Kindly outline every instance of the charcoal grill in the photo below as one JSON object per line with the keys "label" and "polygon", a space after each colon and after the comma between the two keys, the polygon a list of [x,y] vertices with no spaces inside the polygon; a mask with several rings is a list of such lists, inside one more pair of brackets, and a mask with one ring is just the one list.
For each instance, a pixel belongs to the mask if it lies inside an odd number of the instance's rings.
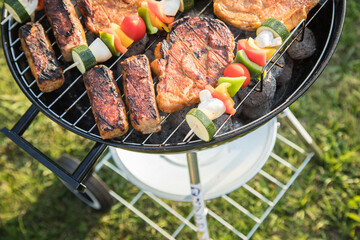
{"label": "charcoal grill", "polygon": [[[300,39],[305,26],[309,28],[314,32],[317,43],[317,52],[308,59],[296,62],[291,81],[283,90],[276,93],[276,101],[272,102],[271,111],[254,120],[245,120],[240,124],[231,128],[224,128],[232,120],[230,116],[218,126],[218,130],[211,142],[202,142],[195,137],[185,142],[181,141],[190,130],[184,120],[185,111],[171,114],[162,113],[162,132],[148,135],[142,135],[132,129],[122,137],[111,140],[103,140],[100,136],[91,109],[81,74],[75,69],[65,72],[66,81],[63,87],[51,93],[42,93],[38,88],[29,68],[18,37],[18,30],[21,25],[11,19],[1,26],[3,48],[9,68],[17,84],[32,103],[31,107],[11,130],[3,127],[2,131],[19,146],[47,167],[70,186],[80,191],[84,191],[85,187],[83,181],[92,169],[96,161],[108,145],[127,150],[150,153],[157,153],[192,152],[221,145],[245,135],[267,122],[281,113],[309,89],[323,71],[335,50],[340,37],[345,16],[346,0],[326,0],[320,2],[309,14],[308,19],[301,22],[288,38],[291,43]],[[65,170],[38,150],[22,137],[22,135],[35,117],[40,111],[65,128],[81,136],[95,141],[94,147],[78,166],[73,173]],[[185,15],[194,16],[208,16],[213,17],[212,1],[196,1],[195,9],[183,14],[178,14],[176,18],[180,18]],[[49,36],[59,61],[65,69],[69,64],[63,61],[60,51],[57,46],[49,24],[43,12],[38,12],[34,21],[42,23]],[[114,57],[104,64],[114,71],[114,77],[119,84],[122,75],[118,64],[128,56],[123,55],[118,58]],[[151,51],[158,42],[165,38],[164,34],[150,36],[143,52]],[[287,48],[283,47],[274,56],[271,62],[266,65],[263,70],[269,70],[276,65],[281,56],[286,53]],[[230,27],[236,39],[247,37],[250,33]],[[251,92],[261,90],[262,82],[260,81]],[[87,37],[89,41],[94,37],[91,33],[87,32]],[[2,20],[8,15],[3,8]],[[239,109],[246,98],[235,107]],[[315,152],[320,155],[319,151]]]}

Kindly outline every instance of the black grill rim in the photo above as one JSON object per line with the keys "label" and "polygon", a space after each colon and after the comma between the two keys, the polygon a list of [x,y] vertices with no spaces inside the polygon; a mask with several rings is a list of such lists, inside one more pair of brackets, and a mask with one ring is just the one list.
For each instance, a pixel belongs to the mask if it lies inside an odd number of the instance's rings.
{"label": "black grill rim", "polygon": [[[332,0],[332,11],[333,9],[331,31],[329,35],[331,35],[319,59],[313,68],[313,70],[303,82],[303,84],[284,102],[267,114],[239,128],[235,131],[230,131],[223,135],[215,138],[211,142],[195,141],[189,143],[167,144],[164,146],[160,145],[152,146],[145,146],[138,144],[125,144],[112,140],[105,140],[83,132],[67,124],[60,118],[58,118],[50,113],[46,108],[42,106],[34,96],[29,93],[27,89],[18,77],[18,73],[13,61],[11,59],[10,47],[7,41],[5,31],[4,23],[1,27],[3,48],[5,56],[9,69],[20,88],[30,101],[45,115],[63,127],[81,136],[97,142],[127,150],[142,152],[153,153],[180,152],[197,151],[221,145],[234,140],[245,135],[261,126],[276,116],[288,107],[307,91],[320,75],[323,72],[335,51],[340,38],[345,19],[346,9],[346,0]],[[5,11],[3,7],[2,18],[3,19]]]}

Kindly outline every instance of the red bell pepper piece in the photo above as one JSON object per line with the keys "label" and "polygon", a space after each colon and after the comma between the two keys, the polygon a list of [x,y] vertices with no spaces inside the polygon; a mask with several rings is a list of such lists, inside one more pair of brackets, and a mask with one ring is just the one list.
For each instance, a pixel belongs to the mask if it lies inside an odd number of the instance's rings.
{"label": "red bell pepper piece", "polygon": [[127,49],[125,46],[123,46],[120,38],[116,32],[111,28],[106,28],[108,29],[104,29],[103,32],[114,35],[114,41],[115,47],[119,52],[124,53],[128,50]]}
{"label": "red bell pepper piece", "polygon": [[215,89],[210,85],[206,85],[205,88],[211,92],[212,97],[216,98],[220,100],[224,103],[226,109],[225,112],[229,114],[233,115],[236,113],[236,109],[234,107],[234,102],[227,91],[227,87],[228,87],[232,84],[228,83],[222,83]]}
{"label": "red bell pepper piece", "polygon": [[165,23],[169,24],[173,22],[175,18],[174,17],[170,17],[165,14],[163,8],[162,10],[162,6],[159,4],[161,3],[154,0],[148,0],[148,6],[151,11],[164,23]]}
{"label": "red bell pepper piece", "polygon": [[238,41],[237,50],[237,51],[244,50],[249,59],[250,60],[255,63],[263,67],[266,63],[266,50],[260,49],[255,49],[251,47],[248,43],[247,39],[242,39]]}

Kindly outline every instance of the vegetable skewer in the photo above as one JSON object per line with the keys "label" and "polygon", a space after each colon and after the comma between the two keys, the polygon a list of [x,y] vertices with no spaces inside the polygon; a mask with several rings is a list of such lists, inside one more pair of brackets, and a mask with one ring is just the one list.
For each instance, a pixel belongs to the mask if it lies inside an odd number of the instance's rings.
{"label": "vegetable skewer", "polygon": [[7,16],[1,23],[2,26],[4,24],[12,18],[14,18],[17,22],[22,23],[26,21],[31,18],[32,14],[34,13],[38,6],[38,0],[4,0],[4,5],[9,14]]}
{"label": "vegetable skewer", "polygon": [[105,44],[100,38],[96,38],[89,47],[88,47],[84,45],[79,46],[72,49],[72,56],[74,60],[74,63],[72,64],[63,71],[64,73],[71,69],[75,67],[77,67],[79,71],[83,74],[98,63],[100,63],[104,62],[108,60],[112,57],[112,54],[109,49]]}

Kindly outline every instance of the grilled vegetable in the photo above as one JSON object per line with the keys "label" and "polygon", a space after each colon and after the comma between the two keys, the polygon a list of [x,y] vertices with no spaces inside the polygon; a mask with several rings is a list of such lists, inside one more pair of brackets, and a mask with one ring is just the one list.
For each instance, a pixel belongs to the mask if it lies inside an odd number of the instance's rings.
{"label": "grilled vegetable", "polygon": [[21,43],[22,48],[24,52],[30,67],[32,73],[36,81],[39,88],[42,92],[50,92],[55,90],[61,87],[65,81],[63,73],[59,63],[58,62],[51,44],[43,28],[40,24],[32,23],[27,23],[19,28],[19,36]]}
{"label": "grilled vegetable", "polygon": [[199,94],[200,100],[200,104],[198,105],[198,109],[199,109],[205,113],[209,118],[209,119],[213,120],[219,117],[224,113],[226,109],[224,103],[220,100],[216,98],[213,98],[209,90],[205,89],[206,90],[202,90]]}
{"label": "grilled vegetable", "polygon": [[191,130],[193,130],[196,135],[202,140],[207,142],[211,140],[216,132],[216,128],[213,122],[208,118],[206,114],[199,109],[197,108],[193,108],[186,114],[185,119]]}
{"label": "grilled vegetable", "polygon": [[277,49],[273,47],[261,48],[257,44],[254,39],[250,37],[248,40],[248,44],[254,49],[262,49],[266,51],[266,61],[269,61],[270,59],[275,53]]}
{"label": "grilled vegetable", "polygon": [[[224,72],[224,76],[230,78],[235,78],[244,77],[246,78],[244,82],[242,83],[241,88],[242,88],[246,87],[249,83],[251,78],[249,70],[242,64],[240,63],[232,63],[225,68]],[[218,84],[220,84],[219,81]]]}
{"label": "grilled vegetable", "polygon": [[8,11],[17,22],[22,23],[28,20],[33,13],[34,13],[36,8],[37,8],[38,2],[37,0],[5,0],[4,3],[5,6]]}
{"label": "grilled vegetable", "polygon": [[150,10],[147,8],[139,8],[138,11],[139,16],[144,20],[146,26],[146,30],[148,34],[153,34],[157,33],[158,29],[159,28],[154,27],[152,24],[150,16]]}
{"label": "grilled vegetable", "polygon": [[112,55],[109,49],[106,45],[100,38],[96,38],[91,44],[89,47],[96,60],[96,62],[100,63],[104,62],[108,60],[112,57]]}
{"label": "grilled vegetable", "polygon": [[77,67],[79,71],[83,74],[88,70],[97,64],[97,63],[96,59],[91,50],[87,46],[83,45],[82,45],[72,49],[72,57],[75,63],[78,63]]}
{"label": "grilled vegetable", "polygon": [[261,32],[265,31],[269,31],[273,33],[274,38],[280,37],[282,40],[284,42],[290,34],[289,30],[287,28],[280,20],[272,18],[269,18],[263,22],[257,29],[256,31],[256,35],[259,36]]}
{"label": "grilled vegetable", "polygon": [[174,21],[174,17],[170,17],[165,14],[163,9],[161,3],[154,0],[148,0],[148,6],[151,11],[163,22],[168,24]]}
{"label": "grilled vegetable", "polygon": [[130,47],[130,45],[135,41],[132,39],[122,31],[120,26],[118,24],[112,23],[111,22],[111,27],[119,37],[123,46],[126,48]]}
{"label": "grilled vegetable", "polygon": [[211,85],[206,85],[205,88],[210,91],[212,96],[220,100],[224,103],[226,109],[225,112],[229,114],[233,115],[237,112],[236,111],[234,108],[234,102],[230,96],[227,90],[227,88],[231,86],[231,84],[229,83],[223,83],[219,85],[218,85],[215,90]]}
{"label": "grilled vegetable", "polygon": [[237,50],[237,51],[244,50],[248,58],[253,62],[261,66],[265,66],[266,62],[266,51],[262,49],[257,49],[253,48],[248,44],[247,39],[242,39],[238,41]]}
{"label": "grilled vegetable", "polygon": [[156,15],[149,10],[149,12],[148,10],[150,16],[151,24],[159,30],[162,30],[168,32],[170,31],[166,24],[161,21],[160,20]]}
{"label": "grilled vegetable", "polygon": [[249,71],[252,78],[256,78],[260,79],[261,78],[262,68],[261,66],[251,61],[248,57],[244,50],[240,50],[239,52],[238,50],[235,60],[235,62],[240,63],[242,63]]}
{"label": "grilled vegetable", "polygon": [[180,3],[179,11],[184,12],[189,10],[193,8],[194,8],[194,0],[181,0]]}
{"label": "grilled vegetable", "polygon": [[105,29],[103,33],[102,31],[99,32],[100,38],[107,46],[113,55],[118,56],[120,56],[120,53],[125,53],[127,50],[122,44],[120,39],[116,33],[111,29]]}
{"label": "grilled vegetable", "polygon": [[247,77],[242,76],[244,77],[220,77],[218,81],[219,86],[220,85],[223,83],[229,83],[232,85],[228,87],[227,90],[230,96],[231,97],[235,96],[235,95],[239,90],[242,86],[247,78]]}
{"label": "grilled vegetable", "polygon": [[159,2],[164,10],[164,13],[169,16],[175,16],[178,11],[180,7],[181,0],[163,0]]}
{"label": "grilled vegetable", "polygon": [[142,39],[145,35],[146,31],[146,27],[143,19],[137,15],[127,15],[123,20],[121,24],[121,30],[129,37],[135,41],[138,41]]}

